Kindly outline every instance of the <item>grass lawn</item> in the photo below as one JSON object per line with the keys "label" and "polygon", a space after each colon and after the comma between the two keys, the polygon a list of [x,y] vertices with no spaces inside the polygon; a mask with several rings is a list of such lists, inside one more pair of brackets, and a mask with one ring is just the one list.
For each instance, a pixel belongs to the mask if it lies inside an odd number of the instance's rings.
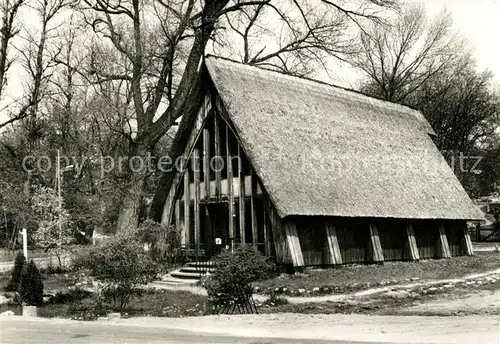
{"label": "grass lawn", "polygon": [[[188,292],[180,291],[174,291],[161,290],[157,291],[145,291],[139,296],[132,300],[123,313],[123,316],[143,316],[174,317],[197,316],[204,314],[204,305],[207,297],[192,294]],[[82,299],[61,303],[47,303],[37,309],[38,316],[45,317],[56,317],[80,320],[94,320],[101,316],[106,316],[107,311],[112,312],[109,308],[105,309],[97,306],[96,298],[92,295]],[[7,310],[13,310],[18,316],[23,312],[19,306],[3,305],[0,308],[0,313]]]}
{"label": "grass lawn", "polygon": [[[207,297],[182,291],[150,290],[138,291],[137,297],[131,300],[124,313],[125,316],[160,316],[173,317],[194,316],[204,314],[204,305]],[[79,297],[72,300],[62,300],[62,298],[54,303],[47,303],[37,309],[38,316],[45,317],[58,317],[83,320],[91,320],[95,319],[99,316],[105,316],[108,310],[111,312],[110,308],[105,309],[97,306],[97,298],[88,292],[83,297]],[[69,273],[52,274],[42,273],[45,293],[49,292],[53,293],[57,290],[63,293],[67,292],[71,286],[72,288],[83,276],[78,272],[67,272]],[[8,283],[11,273],[0,273],[0,290],[3,290]],[[7,310],[11,310],[20,315],[22,311],[19,306],[11,305],[2,305],[0,308],[0,313]]]}
{"label": "grass lawn", "polygon": [[[55,290],[59,290],[74,286],[79,279],[80,273],[73,272],[61,273],[45,273],[42,271],[41,273],[45,292],[51,292]],[[7,285],[11,277],[11,271],[0,273],[0,290],[3,291]]]}
{"label": "grass lawn", "polygon": [[255,286],[260,287],[263,292],[270,292],[279,288],[280,293],[285,286],[288,294],[296,294],[299,289],[311,291],[315,288],[321,288],[321,292],[326,287],[329,292],[341,292],[361,290],[383,285],[409,283],[413,280],[430,280],[456,278],[475,273],[480,273],[500,268],[500,253],[494,252],[479,252],[472,256],[456,257],[449,259],[428,260],[417,262],[387,262],[382,265],[353,265],[327,269],[314,269],[306,268],[303,273],[298,273],[294,275],[281,275],[271,279],[257,282]]}

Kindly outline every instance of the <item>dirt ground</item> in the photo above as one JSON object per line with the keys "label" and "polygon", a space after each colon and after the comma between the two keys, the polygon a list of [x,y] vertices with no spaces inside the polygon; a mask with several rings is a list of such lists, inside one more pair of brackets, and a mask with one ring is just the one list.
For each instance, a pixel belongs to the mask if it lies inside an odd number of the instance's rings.
{"label": "dirt ground", "polygon": [[489,314],[493,315],[500,314],[500,290],[487,290],[468,293],[464,295],[442,295],[442,297],[437,299],[423,301],[410,307],[405,310],[401,310],[400,314],[408,313],[413,314],[419,314],[424,315],[428,314],[437,315],[459,315],[464,313],[467,314],[479,314],[477,315]]}
{"label": "dirt ground", "polygon": [[267,302],[261,309],[261,313],[275,313],[284,312],[314,314],[332,314],[336,313],[351,314],[384,315],[460,316],[471,315],[498,315],[500,310],[500,269],[480,274],[467,275],[461,278],[434,280],[375,288],[357,292],[338,295],[330,295],[306,297],[279,297],[285,300],[273,303]]}

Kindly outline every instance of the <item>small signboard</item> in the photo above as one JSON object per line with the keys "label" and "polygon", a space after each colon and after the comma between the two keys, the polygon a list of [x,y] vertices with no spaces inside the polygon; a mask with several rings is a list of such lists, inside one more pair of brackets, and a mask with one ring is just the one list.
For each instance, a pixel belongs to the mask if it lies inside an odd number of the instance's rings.
{"label": "small signboard", "polygon": [[222,238],[215,238],[215,244],[218,245],[222,245]]}

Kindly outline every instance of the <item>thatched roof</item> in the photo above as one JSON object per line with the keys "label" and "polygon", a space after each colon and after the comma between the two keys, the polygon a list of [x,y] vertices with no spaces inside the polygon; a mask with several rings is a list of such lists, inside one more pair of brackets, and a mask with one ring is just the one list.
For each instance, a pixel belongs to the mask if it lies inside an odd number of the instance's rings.
{"label": "thatched roof", "polygon": [[205,62],[210,75],[223,101],[248,156],[280,216],[303,215],[437,219],[476,219],[482,217],[428,135],[434,132],[421,113],[411,108],[372,98],[352,91],[208,56]]}

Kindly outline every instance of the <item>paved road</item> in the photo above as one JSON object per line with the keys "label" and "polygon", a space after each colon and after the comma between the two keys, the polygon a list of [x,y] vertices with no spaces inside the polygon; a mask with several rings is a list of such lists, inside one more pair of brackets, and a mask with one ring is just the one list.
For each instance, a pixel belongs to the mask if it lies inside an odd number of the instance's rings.
{"label": "paved road", "polygon": [[175,330],[166,328],[114,325],[110,323],[80,322],[73,322],[53,320],[49,321],[39,321],[21,320],[13,318],[4,317],[0,319],[0,344],[17,343],[27,344],[32,343],[76,343],[110,344],[117,343],[123,344],[130,343],[180,343],[196,343],[211,344],[215,343],[226,344],[232,343],[237,344],[321,344],[325,343],[346,344],[353,344],[361,342],[308,340],[302,339],[298,340],[273,338],[247,338],[218,335],[211,335],[183,330]]}

